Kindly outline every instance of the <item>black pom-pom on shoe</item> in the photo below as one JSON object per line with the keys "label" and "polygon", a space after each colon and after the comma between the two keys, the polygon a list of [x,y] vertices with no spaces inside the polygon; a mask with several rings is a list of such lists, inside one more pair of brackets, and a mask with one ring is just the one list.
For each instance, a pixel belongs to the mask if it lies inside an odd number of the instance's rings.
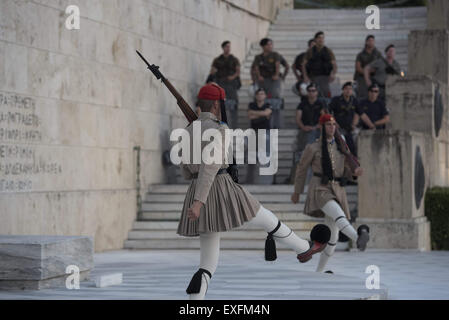
{"label": "black pom-pom on shoe", "polygon": [[369,240],[369,227],[366,225],[360,225],[357,230],[358,238],[356,244],[357,244],[357,248],[361,251],[364,251]]}
{"label": "black pom-pom on shoe", "polygon": [[323,224],[316,224],[311,231],[310,235],[310,239],[319,243],[326,243],[330,240],[331,232],[328,226],[327,226]]}
{"label": "black pom-pom on shoe", "polygon": [[364,224],[362,225],[360,225],[357,230],[357,234],[360,236],[361,233],[364,229],[368,234],[369,232],[370,231],[368,226]]}

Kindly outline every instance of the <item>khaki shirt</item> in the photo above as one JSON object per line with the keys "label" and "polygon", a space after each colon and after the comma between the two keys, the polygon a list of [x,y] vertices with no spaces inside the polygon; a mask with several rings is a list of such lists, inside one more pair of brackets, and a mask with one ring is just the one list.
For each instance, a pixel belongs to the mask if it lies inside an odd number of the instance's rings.
{"label": "khaki shirt", "polygon": [[236,69],[240,66],[240,63],[238,59],[231,54],[227,57],[226,58],[223,54],[213,60],[212,67],[213,67],[217,69],[217,74],[216,72],[217,79],[223,81],[223,80],[227,80],[226,78],[235,74],[236,73]]}
{"label": "khaki shirt", "polygon": [[281,62],[281,55],[274,51],[265,55],[262,53],[256,56],[253,63],[251,67],[252,71],[257,66],[259,67],[259,71],[260,75],[264,78],[270,78],[275,75],[276,71],[276,64],[277,62]]}
{"label": "khaki shirt", "polygon": [[[194,195],[194,200],[198,200],[205,204],[210,190],[219,169],[229,167],[225,160],[230,152],[230,143],[226,149],[225,144],[225,129],[228,129],[227,125],[218,120],[214,114],[209,112],[201,112],[198,119],[187,126],[186,129],[190,135],[190,164],[181,163],[181,170],[185,179],[193,179],[193,174],[197,173],[198,175],[196,187]],[[193,124],[199,121],[201,124],[201,138],[205,130],[210,129],[217,129],[221,132],[222,140],[217,142],[217,148],[221,150],[221,161],[217,161],[220,163],[205,164],[204,158],[202,159],[200,164],[193,164]],[[203,149],[213,142],[207,141],[201,141],[201,154],[203,153]],[[205,152],[205,154],[209,154],[209,152]]]}
{"label": "khaki shirt", "polygon": [[[385,86],[386,81],[388,73],[387,70],[388,65],[386,60],[381,57],[380,57],[369,64],[371,68],[375,69],[375,72],[372,78],[377,84],[381,86]],[[398,75],[400,74],[401,70],[400,64],[395,60],[394,59],[391,65],[391,66]]]}

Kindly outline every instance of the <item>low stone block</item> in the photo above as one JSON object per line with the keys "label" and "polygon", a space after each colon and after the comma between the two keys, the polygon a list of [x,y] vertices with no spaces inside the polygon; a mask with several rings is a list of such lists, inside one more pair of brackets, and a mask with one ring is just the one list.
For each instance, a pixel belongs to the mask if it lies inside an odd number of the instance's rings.
{"label": "low stone block", "polygon": [[66,274],[66,268],[71,265],[77,266],[80,273],[80,281],[88,279],[90,270],[94,267],[93,258],[93,238],[85,236],[57,236],[35,235],[0,235],[0,289],[38,289],[59,286],[65,286],[65,279],[70,274]]}
{"label": "low stone block", "polygon": [[388,101],[388,107],[390,112],[391,128],[395,130],[413,131],[425,133],[441,141],[447,141],[449,137],[447,132],[449,128],[449,112],[447,108],[447,85],[428,76],[422,75],[409,75],[406,77],[388,77],[387,84],[386,101]]}
{"label": "low stone block", "polygon": [[95,281],[95,285],[100,288],[115,285],[121,284],[123,279],[123,274],[121,273],[114,273],[112,274],[102,275],[96,278]]}
{"label": "low stone block", "polygon": [[370,240],[367,246],[368,249],[415,249],[423,251],[427,251],[431,250],[430,231],[430,223],[425,216],[412,219],[386,219],[364,218],[359,218],[355,224],[355,228],[362,224],[368,225],[370,229]]}
{"label": "low stone block", "polygon": [[429,149],[425,134],[418,132],[394,130],[380,130],[373,132],[368,130],[363,132],[359,135],[358,144],[360,162],[365,169],[363,174],[358,180],[358,212],[360,218],[405,219],[410,219],[424,216],[424,201],[425,191],[429,184]]}

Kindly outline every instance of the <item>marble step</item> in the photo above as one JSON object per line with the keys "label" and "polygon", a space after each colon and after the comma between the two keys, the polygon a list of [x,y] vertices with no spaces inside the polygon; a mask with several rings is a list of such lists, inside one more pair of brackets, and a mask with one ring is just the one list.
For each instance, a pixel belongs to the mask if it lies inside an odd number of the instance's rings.
{"label": "marble step", "polygon": [[[279,176],[289,176],[290,174],[292,162],[287,160],[290,164],[284,167],[278,167],[278,170],[276,174],[274,175]],[[248,172],[248,165],[242,165],[238,167],[239,172],[239,176],[246,176]],[[183,178],[183,177],[179,170],[179,174],[178,176]],[[145,201],[148,202],[151,200],[146,200],[151,198],[145,198]],[[151,201],[155,201],[154,196]]]}
{"label": "marble step", "polygon": [[[269,193],[274,194],[278,193],[282,194],[285,193],[289,193],[293,190],[293,186],[285,184],[284,185],[268,186],[264,186],[248,184],[241,185],[248,191],[252,194],[265,193]],[[181,193],[185,194],[189,186],[181,185],[159,184],[151,184],[148,189],[149,192],[154,193],[168,193],[172,194]],[[347,194],[353,193],[351,194],[357,193],[357,186],[347,186],[345,187]],[[304,192],[306,193],[308,190],[308,186],[306,186]]]}
{"label": "marble step", "polygon": [[[157,212],[153,211],[142,211],[139,216],[139,221],[179,221],[181,214],[181,209],[174,211]],[[276,215],[277,217],[283,221],[295,221],[307,219],[308,216],[304,215],[302,208],[301,210],[288,211],[272,210]],[[356,203],[348,203],[351,211],[356,205]]]}
{"label": "marble step", "polygon": [[[280,10],[277,16],[277,20],[284,19],[291,17],[302,19],[310,17],[312,19],[327,18],[331,17],[341,19],[345,19],[354,16],[366,16],[364,8],[347,9],[349,8],[342,9],[322,8],[317,9],[284,9]],[[417,17],[426,17],[427,9],[425,6],[418,6],[414,7],[388,8],[381,8],[383,19],[394,19],[408,17],[408,18]]]}
{"label": "marble step", "polygon": [[[340,68],[345,69],[350,68],[354,68],[355,61],[356,57],[356,54],[352,55],[343,56],[339,55],[336,55],[337,67]],[[248,74],[249,72],[255,57],[248,57],[248,58],[243,64],[243,69],[247,69]],[[405,54],[399,54],[401,55],[396,55],[396,56],[395,60],[399,62],[401,64],[403,64],[407,62],[407,55]],[[288,63],[293,64],[294,60],[296,57],[296,55],[292,56],[294,55],[289,56],[283,55],[285,59],[286,59]]]}
{"label": "marble step", "polygon": [[[333,50],[337,50],[337,48],[357,50],[360,52],[363,47],[364,39],[365,41],[366,33],[363,37],[359,38],[348,38],[340,37],[338,40],[334,38],[326,38],[325,45]],[[308,36],[298,37],[293,40],[284,40],[272,39],[274,43],[274,50],[282,53],[284,49],[299,49],[300,48],[304,49],[306,43],[313,35]],[[408,39],[405,35],[405,37],[398,38],[384,38],[381,40],[376,38],[376,45],[379,49],[383,50],[384,47],[393,41],[396,47],[408,47]],[[250,53],[251,52],[260,52],[261,50],[260,46],[256,43],[252,45]]]}
{"label": "marble step", "polygon": [[[170,203],[150,202],[152,203],[142,202],[142,210],[146,212],[177,212],[175,211],[181,212],[183,204],[179,202],[180,203]],[[274,212],[302,212],[304,208],[304,203],[299,203],[295,204],[291,203],[275,203],[267,202],[264,206],[268,209]],[[293,193],[291,189],[290,194]]]}
{"label": "marble step", "polygon": [[[181,214],[180,210],[176,211],[157,212],[153,211],[142,211],[138,220],[141,221],[179,221]],[[295,211],[293,212],[289,211],[285,212],[281,211],[276,211],[275,213],[278,218],[283,220],[290,221],[294,221],[303,220],[305,216],[302,211]]]}
{"label": "marble step", "polygon": [[[139,240],[125,240],[124,249],[199,249],[199,238],[195,237],[191,238],[178,236],[178,238],[170,239],[161,239]],[[220,239],[220,249],[241,250],[264,250],[265,239]],[[291,250],[281,243],[276,244],[277,250]],[[309,232],[306,232],[299,234],[303,239],[308,240],[309,238]]]}
{"label": "marble step", "polygon": [[[182,241],[184,237],[179,236],[176,232],[177,228],[176,230],[133,230],[129,232],[128,237],[128,241],[135,240],[139,240],[143,241],[150,240],[175,240]],[[261,229],[257,230],[244,229],[240,230],[234,230],[221,233],[221,240],[228,239],[234,240],[238,239],[246,241],[249,240],[258,240],[264,242],[267,236],[267,232],[266,232]],[[292,229],[296,234],[302,238],[309,237],[310,231],[318,222],[313,222],[309,228],[305,229]]]}
{"label": "marble step", "polygon": [[[145,196],[145,203],[155,202],[162,203],[183,203],[185,196],[184,194],[157,193],[150,193]],[[262,203],[291,203],[291,192],[283,194],[259,193],[252,195]],[[348,194],[348,202],[353,202],[357,201],[357,194]],[[305,200],[306,194],[302,194],[300,199],[300,203],[303,203]]]}
{"label": "marble step", "polygon": [[[176,232],[179,222],[177,221],[134,221],[132,231],[137,231],[166,230],[170,230]],[[299,219],[295,221],[289,221],[286,225],[292,229],[299,230],[310,230],[315,224],[320,222],[322,220],[317,218],[315,219],[310,219],[307,218],[303,219]],[[244,230],[260,230],[260,228],[252,225],[247,225]]]}
{"label": "marble step", "polygon": [[276,31],[280,32],[289,31],[293,29],[297,30],[299,35],[303,35],[306,34],[312,36],[318,31],[323,31],[327,36],[327,33],[334,34],[338,31],[348,31],[350,36],[362,34],[373,34],[380,37],[384,35],[388,36],[390,33],[401,32],[412,30],[416,30],[425,29],[427,25],[426,19],[409,20],[407,19],[393,23],[389,23],[381,19],[380,24],[380,29],[376,30],[377,29],[368,30],[365,26],[365,19],[354,20],[349,23],[339,20],[333,20],[317,23],[313,21],[288,19],[290,20],[279,21],[272,25],[268,34],[272,31]]}
{"label": "marble step", "polygon": [[[353,61],[354,64],[357,54],[363,49],[359,47],[351,50],[345,50],[345,52],[334,52],[338,63],[343,62],[348,63]],[[306,51],[305,45],[303,48],[295,48],[285,49],[281,51],[276,49],[276,51],[283,55],[283,56],[291,66],[295,60],[296,56]],[[408,53],[406,48],[396,47],[396,60],[401,61],[407,62]],[[255,50],[246,57],[244,64],[248,63],[251,65],[254,60],[256,55],[260,54],[262,52],[259,50]],[[377,46],[378,50],[383,52],[384,47]]]}
{"label": "marble step", "polygon": [[[306,33],[313,36],[313,25],[306,24],[304,21],[279,21],[272,25],[269,30],[269,36],[271,32],[291,32]],[[380,31],[387,33],[393,31],[414,30],[425,29],[427,24],[427,19],[420,19],[408,24],[398,23],[386,23],[382,21],[380,27],[381,27]],[[364,28],[366,26],[361,27],[360,23],[354,23],[356,24],[339,25],[339,29],[345,31],[358,31],[367,33],[367,32],[371,31]],[[314,26],[316,26],[319,30],[324,32],[325,34],[332,31],[335,31],[335,25],[329,24],[318,24]],[[380,37],[382,35],[379,33]]]}
{"label": "marble step", "polygon": [[[354,64],[355,66],[355,55],[354,57],[354,61],[353,63],[349,63],[346,65],[339,65],[338,60],[337,61],[337,76],[341,77],[342,74],[345,74],[344,78],[352,77],[354,73],[355,69]],[[242,71],[245,71],[240,75],[241,80],[252,80],[250,73],[250,67],[251,66],[247,65],[242,68]],[[296,82],[293,77],[288,78],[290,79],[286,79],[285,85],[290,87]],[[403,70],[406,63],[405,61],[398,61],[398,62]],[[280,71],[283,72],[283,70]]]}

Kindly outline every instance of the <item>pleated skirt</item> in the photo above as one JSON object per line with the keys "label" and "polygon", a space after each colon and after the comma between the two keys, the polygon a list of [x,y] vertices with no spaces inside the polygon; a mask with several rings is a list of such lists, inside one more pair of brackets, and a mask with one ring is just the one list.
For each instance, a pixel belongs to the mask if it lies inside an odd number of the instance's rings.
{"label": "pleated skirt", "polygon": [[330,183],[327,185],[321,185],[321,178],[315,176],[310,179],[308,194],[304,206],[304,214],[314,217],[318,217],[320,218],[325,216],[324,212],[321,209],[328,201],[335,200],[340,206],[349,220],[350,214],[345,188],[337,184]]}
{"label": "pleated skirt", "polygon": [[197,179],[193,179],[187,191],[177,231],[177,234],[188,237],[199,236],[200,233],[211,232],[224,232],[238,227],[255,217],[260,207],[260,202],[240,185],[234,182],[229,174],[218,174],[211,186],[205,205],[202,207],[199,219],[194,220],[190,220],[187,215],[187,211],[194,201],[195,189],[196,189]]}

